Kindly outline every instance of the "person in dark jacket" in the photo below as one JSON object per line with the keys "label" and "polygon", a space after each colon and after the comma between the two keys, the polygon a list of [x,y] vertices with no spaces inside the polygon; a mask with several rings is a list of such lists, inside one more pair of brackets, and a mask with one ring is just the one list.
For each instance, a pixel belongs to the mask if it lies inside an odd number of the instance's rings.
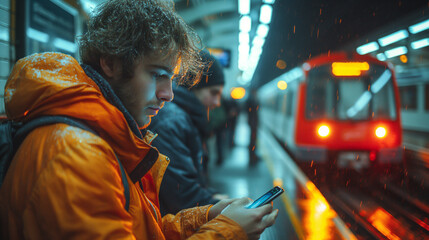
{"label": "person in dark jacket", "polygon": [[213,204],[226,197],[226,195],[216,194],[215,191],[207,187],[203,168],[205,141],[209,133],[208,122],[209,117],[208,114],[209,109],[219,106],[224,83],[224,73],[219,63],[208,53],[203,50],[200,54],[203,60],[209,64],[204,69],[199,83],[189,89],[183,86],[174,86],[174,98],[173,102],[166,104],[164,108],[153,121],[148,129],[160,135],[153,142],[153,146],[170,158],[170,164],[166,171],[160,190],[160,206],[162,215],[169,213],[174,213],[186,208],[208,204]]}

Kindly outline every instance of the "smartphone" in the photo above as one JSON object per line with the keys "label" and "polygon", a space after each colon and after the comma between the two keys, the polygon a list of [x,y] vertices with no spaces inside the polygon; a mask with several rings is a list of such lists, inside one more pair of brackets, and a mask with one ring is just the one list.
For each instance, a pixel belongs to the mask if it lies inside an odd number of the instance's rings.
{"label": "smartphone", "polygon": [[249,208],[248,209],[256,208],[269,203],[272,201],[284,192],[284,191],[281,187],[277,186],[276,186],[263,195],[257,199],[252,203],[245,208]]}

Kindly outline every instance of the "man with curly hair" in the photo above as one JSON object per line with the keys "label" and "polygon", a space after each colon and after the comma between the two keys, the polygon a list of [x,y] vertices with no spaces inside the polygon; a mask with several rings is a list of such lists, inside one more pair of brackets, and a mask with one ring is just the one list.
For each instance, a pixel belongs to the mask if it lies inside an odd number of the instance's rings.
{"label": "man with curly hair", "polygon": [[8,118],[17,122],[25,122],[45,116],[64,116],[80,122],[93,131],[62,123],[53,123],[36,128],[28,134],[15,154],[0,190],[0,219],[2,239],[258,239],[263,230],[274,223],[278,212],[268,205],[255,209],[244,209],[249,199],[223,200],[216,204],[183,210],[175,215],[160,216],[158,193],[163,174],[168,164],[168,158],[149,145],[155,136],[149,131],[141,133],[141,129],[146,127],[165,103],[173,99],[172,84],[173,77],[191,72],[197,73],[203,63],[198,57],[197,37],[174,11],[170,2],[153,0],[111,0],[103,3],[91,17],[87,32],[79,40],[82,65],[68,55],[57,53],[43,53],[31,55],[18,61],[11,72],[5,88],[5,107]]}

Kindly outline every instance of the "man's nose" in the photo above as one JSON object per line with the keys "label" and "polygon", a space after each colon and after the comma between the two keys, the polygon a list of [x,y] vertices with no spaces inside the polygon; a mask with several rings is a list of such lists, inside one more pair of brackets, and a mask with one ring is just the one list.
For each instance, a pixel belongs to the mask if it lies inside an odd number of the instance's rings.
{"label": "man's nose", "polygon": [[172,82],[171,80],[162,81],[158,82],[157,81],[157,86],[156,95],[157,99],[162,101],[169,102],[173,100],[174,94],[172,88]]}

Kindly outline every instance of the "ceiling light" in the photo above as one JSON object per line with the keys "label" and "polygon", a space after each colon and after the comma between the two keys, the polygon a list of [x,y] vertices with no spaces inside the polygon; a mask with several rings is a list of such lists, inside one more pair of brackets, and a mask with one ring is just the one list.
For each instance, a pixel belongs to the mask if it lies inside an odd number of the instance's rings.
{"label": "ceiling light", "polygon": [[245,15],[250,13],[250,0],[239,0],[238,4],[239,6],[238,5],[239,9],[239,13],[242,15]]}
{"label": "ceiling light", "polygon": [[387,59],[384,53],[380,53],[376,55],[377,59],[381,61],[385,61]]}
{"label": "ceiling light", "polygon": [[271,22],[272,10],[272,6],[270,5],[265,4],[261,6],[260,13],[260,18],[259,20],[261,23],[268,24]]}
{"label": "ceiling light", "polygon": [[239,42],[240,44],[243,43],[249,44],[249,33],[245,32],[240,32],[239,35]]}
{"label": "ceiling light", "polygon": [[250,32],[251,28],[251,20],[250,16],[246,16],[248,15],[241,17],[240,21],[239,22],[239,28],[241,32]]}
{"label": "ceiling light", "polygon": [[409,36],[408,32],[405,30],[401,30],[384,37],[383,37],[378,40],[381,46],[383,46],[383,47],[388,45],[406,38]]}
{"label": "ceiling light", "polygon": [[423,38],[425,39],[418,40],[411,43],[411,47],[414,49],[419,49],[425,47],[429,45],[429,38]]}
{"label": "ceiling light", "polygon": [[429,19],[424,21],[411,26],[409,28],[410,33],[415,34],[425,30],[429,28]]}
{"label": "ceiling light", "polygon": [[407,48],[404,46],[400,46],[402,47],[399,47],[386,51],[385,52],[386,57],[389,58],[395,57],[400,55],[405,54],[408,52]]}
{"label": "ceiling light", "polygon": [[371,42],[357,48],[356,50],[358,54],[362,55],[375,51],[377,51],[379,48],[378,44],[375,42]]}
{"label": "ceiling light", "polygon": [[260,38],[265,38],[267,35],[269,30],[269,26],[265,24],[259,24],[257,28],[257,32],[256,30],[258,36],[262,37]]}

